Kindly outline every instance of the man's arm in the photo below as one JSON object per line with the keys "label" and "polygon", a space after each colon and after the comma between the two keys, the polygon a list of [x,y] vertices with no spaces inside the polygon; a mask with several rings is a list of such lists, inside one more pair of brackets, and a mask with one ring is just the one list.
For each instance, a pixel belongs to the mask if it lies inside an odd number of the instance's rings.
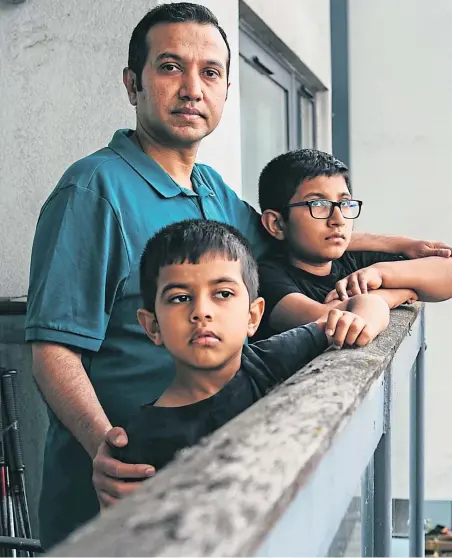
{"label": "man's arm", "polygon": [[123,429],[116,429],[116,437],[123,435],[123,439],[116,443],[107,435],[112,427],[96,395],[82,363],[80,354],[64,346],[48,343],[32,343],[33,373],[39,388],[49,406],[58,418],[80,443],[93,460],[93,480],[101,505],[109,505],[117,498],[123,497],[134,490],[136,483],[126,483],[120,479],[127,478],[142,478],[150,475],[149,465],[126,465],[110,457],[107,442],[119,446],[127,444]]}
{"label": "man's arm", "polygon": [[81,355],[63,346],[47,343],[34,343],[32,347],[33,363],[33,373],[40,390],[48,404],[59,419],[72,433],[91,457],[95,457],[98,447],[104,439],[106,434],[112,427],[105,414],[97,398],[91,383],[82,364]]}
{"label": "man's arm", "polygon": [[[438,257],[432,257],[423,259],[389,262],[381,262],[359,270],[337,282],[335,291],[342,301],[351,296],[382,288],[387,289],[402,289],[407,288],[416,292],[419,300],[426,302],[438,302],[452,298],[452,260]],[[331,301],[337,296],[333,290],[327,297],[326,301]]]}
{"label": "man's arm", "polygon": [[452,247],[444,243],[440,242],[416,240],[409,237],[393,235],[381,235],[359,232],[353,232],[350,243],[348,247],[348,251],[371,251],[401,254],[411,259],[435,256],[449,258],[452,254]]}

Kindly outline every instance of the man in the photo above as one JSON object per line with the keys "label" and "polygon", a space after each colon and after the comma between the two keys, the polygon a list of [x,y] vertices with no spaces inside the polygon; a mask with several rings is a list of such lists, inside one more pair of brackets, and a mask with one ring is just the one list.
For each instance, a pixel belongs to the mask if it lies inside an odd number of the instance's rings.
{"label": "man", "polygon": [[[138,483],[124,483],[124,478],[139,478],[154,474],[150,465],[125,465],[111,458],[108,445],[124,446],[127,442],[122,430],[111,427],[126,424],[142,403],[160,395],[172,379],[173,369],[166,350],[149,344],[135,317],[140,304],[138,262],[146,242],[157,230],[170,223],[189,218],[215,219],[236,226],[248,239],[258,255],[265,248],[258,214],[235,195],[212,168],[195,164],[199,143],[218,126],[227,95],[230,52],[226,35],[209,9],[191,3],[160,5],[146,15],[133,32],[130,43],[128,68],[124,70],[123,79],[131,104],[136,107],[136,131],[117,131],[108,147],[75,163],[68,169],[42,208],[33,247],[26,333],[26,339],[33,343],[34,376],[51,410],[46,447],[40,513],[40,537],[45,548],[49,548],[98,512],[100,504],[106,507],[135,488]],[[399,239],[359,236],[354,239],[353,249],[403,251],[437,253],[436,246]]]}

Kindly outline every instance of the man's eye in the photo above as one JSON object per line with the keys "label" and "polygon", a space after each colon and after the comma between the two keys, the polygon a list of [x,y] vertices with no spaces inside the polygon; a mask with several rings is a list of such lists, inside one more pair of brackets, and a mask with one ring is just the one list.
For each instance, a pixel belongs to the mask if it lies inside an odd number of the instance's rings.
{"label": "man's eye", "polygon": [[171,297],[169,300],[170,303],[175,304],[179,304],[188,302],[190,300],[190,296],[188,295],[176,295],[178,296]]}
{"label": "man's eye", "polygon": [[215,292],[215,297],[221,299],[225,299],[229,298],[233,296],[233,293],[229,291],[220,291],[216,293]]}
{"label": "man's eye", "polygon": [[161,65],[161,69],[168,73],[174,73],[174,71],[179,69],[176,65],[172,64],[166,64],[162,66]]}
{"label": "man's eye", "polygon": [[341,202],[340,202],[342,207],[349,207],[357,205],[355,204],[357,203],[352,203],[352,200],[351,200],[345,199],[347,200],[341,200]]}
{"label": "man's eye", "polygon": [[219,77],[219,73],[215,70],[209,69],[204,72],[206,76],[210,78],[214,78]]}

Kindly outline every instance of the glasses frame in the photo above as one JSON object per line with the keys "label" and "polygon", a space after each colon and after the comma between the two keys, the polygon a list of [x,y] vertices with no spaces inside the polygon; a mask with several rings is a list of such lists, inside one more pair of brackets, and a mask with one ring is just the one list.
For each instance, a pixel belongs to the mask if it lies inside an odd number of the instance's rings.
{"label": "glasses frame", "polygon": [[[316,202],[321,201],[316,199],[302,202],[298,202],[286,205],[286,208],[299,207],[304,206],[308,206],[312,218],[322,220],[331,218],[334,212],[334,208],[338,207],[342,215],[346,219],[353,220],[359,217],[360,215],[363,202],[360,200],[350,199],[352,200],[344,200],[337,202],[329,200],[320,200],[323,201],[327,201],[331,204],[330,208],[330,212],[328,216],[324,217],[314,217],[312,210],[312,204]],[[341,205],[344,201],[352,201],[357,203],[359,207],[357,217],[348,217],[343,214]]]}

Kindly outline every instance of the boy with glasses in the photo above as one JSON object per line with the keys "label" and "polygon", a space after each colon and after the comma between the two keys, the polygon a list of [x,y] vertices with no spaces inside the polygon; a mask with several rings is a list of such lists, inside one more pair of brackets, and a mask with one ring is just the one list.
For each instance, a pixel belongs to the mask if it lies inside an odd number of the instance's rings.
{"label": "boy with glasses", "polygon": [[452,262],[444,259],[432,257],[421,260],[405,260],[401,255],[378,252],[346,252],[352,234],[353,222],[360,215],[362,202],[352,198],[347,166],[329,154],[310,149],[289,152],[276,157],[262,171],[259,182],[259,201],[262,212],[262,222],[268,233],[279,242],[280,249],[269,259],[260,263],[260,293],[266,301],[265,313],[258,334],[260,339],[314,320],[350,296],[369,293],[376,294],[384,298],[390,308],[419,299],[426,301],[438,301],[452,297]]}

